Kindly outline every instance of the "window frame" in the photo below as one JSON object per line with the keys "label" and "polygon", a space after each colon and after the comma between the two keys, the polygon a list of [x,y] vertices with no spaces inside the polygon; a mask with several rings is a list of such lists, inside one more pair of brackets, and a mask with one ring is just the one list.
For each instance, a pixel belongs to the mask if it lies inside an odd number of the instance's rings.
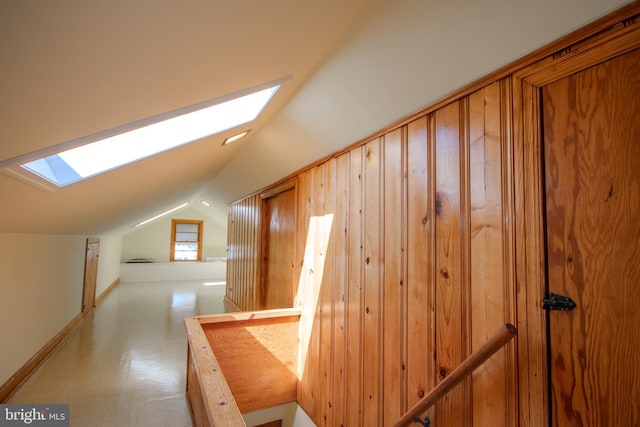
{"label": "window frame", "polygon": [[[202,261],[203,223],[205,222],[201,220],[173,219],[172,218],[171,233],[170,258],[170,262],[195,262]],[[177,225],[181,224],[198,224],[198,237],[197,244],[198,242],[197,256],[197,260],[175,260],[176,231]]]}

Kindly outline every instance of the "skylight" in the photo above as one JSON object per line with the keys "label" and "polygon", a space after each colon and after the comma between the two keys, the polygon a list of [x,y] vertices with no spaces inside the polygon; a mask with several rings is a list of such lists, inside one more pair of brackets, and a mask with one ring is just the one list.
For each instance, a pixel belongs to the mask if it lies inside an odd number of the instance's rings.
{"label": "skylight", "polygon": [[123,131],[118,133],[113,131],[102,133],[103,137],[92,138],[89,143],[20,164],[22,168],[47,180],[59,187],[62,187],[159,153],[227,130],[255,120],[266,105],[279,88],[279,84],[231,98],[227,97],[222,101],[218,99],[192,107],[187,112],[183,109],[166,114],[159,118],[133,123]]}

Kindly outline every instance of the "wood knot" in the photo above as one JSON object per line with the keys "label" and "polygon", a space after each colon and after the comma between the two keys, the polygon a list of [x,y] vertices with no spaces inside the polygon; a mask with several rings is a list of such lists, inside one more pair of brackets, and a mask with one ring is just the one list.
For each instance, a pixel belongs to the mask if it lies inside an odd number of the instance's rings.
{"label": "wood knot", "polygon": [[441,379],[445,379],[448,374],[448,370],[446,368],[442,367],[439,370],[439,375]]}
{"label": "wood knot", "polygon": [[420,391],[419,389],[417,395],[419,398],[423,398],[425,394],[424,390],[420,389]]}
{"label": "wood knot", "polygon": [[607,202],[612,198],[614,191],[613,184],[611,184],[606,197],[605,200],[605,202]]}
{"label": "wood knot", "polygon": [[442,194],[439,192],[436,193],[435,204],[435,211],[436,215],[440,215],[442,212],[443,207],[443,203],[446,199],[446,196]]}

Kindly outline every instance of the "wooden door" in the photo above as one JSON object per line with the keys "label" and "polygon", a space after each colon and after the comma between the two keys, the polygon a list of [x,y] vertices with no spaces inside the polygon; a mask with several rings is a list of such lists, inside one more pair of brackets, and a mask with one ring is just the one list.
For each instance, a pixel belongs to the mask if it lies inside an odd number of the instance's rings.
{"label": "wooden door", "polygon": [[549,326],[550,412],[551,424],[555,426],[640,426],[640,266],[640,51],[637,50],[544,86],[542,90],[543,139],[545,160],[547,272],[549,292],[570,296],[578,306],[570,312],[552,311],[548,313]]}
{"label": "wooden door", "polygon": [[293,306],[294,296],[294,280],[293,276],[294,264],[295,230],[296,226],[295,215],[295,189],[289,189],[265,200],[265,210],[266,214],[264,241],[264,270],[260,309],[288,308]]}
{"label": "wooden door", "polygon": [[95,300],[98,264],[100,241],[98,238],[88,238],[87,240],[85,258],[85,266],[83,292],[82,305],[82,312],[86,313],[91,307],[95,307]]}

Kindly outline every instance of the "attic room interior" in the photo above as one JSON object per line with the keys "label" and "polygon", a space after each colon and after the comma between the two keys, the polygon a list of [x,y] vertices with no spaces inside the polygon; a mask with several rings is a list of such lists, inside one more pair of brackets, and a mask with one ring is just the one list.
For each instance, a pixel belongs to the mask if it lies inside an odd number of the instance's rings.
{"label": "attic room interior", "polygon": [[[69,404],[71,425],[386,426],[507,426],[640,425],[640,366],[636,349],[640,343],[640,197],[640,1],[605,0],[556,2],[369,0],[343,2],[147,0],[101,2],[26,0],[0,3],[1,70],[0,219],[0,404]],[[158,152],[84,175],[62,153],[176,118],[219,106],[269,89],[255,113],[166,148],[159,142],[166,130],[140,139]],[[32,385],[47,377],[59,382],[81,370],[90,376],[39,396]],[[197,246],[179,255],[178,237],[196,228]],[[113,358],[113,364],[74,358],[82,352]],[[26,167],[47,158],[47,166],[33,174]],[[115,149],[89,156],[104,161]],[[64,171],[48,173],[62,158]],[[120,387],[110,377],[124,378]]]}

